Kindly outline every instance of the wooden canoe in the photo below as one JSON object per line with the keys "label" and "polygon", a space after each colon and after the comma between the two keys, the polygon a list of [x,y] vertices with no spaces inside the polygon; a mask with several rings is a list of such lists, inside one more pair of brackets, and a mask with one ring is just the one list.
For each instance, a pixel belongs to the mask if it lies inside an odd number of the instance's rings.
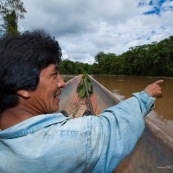
{"label": "wooden canoe", "polygon": [[[168,172],[173,171],[173,138],[166,134],[153,123],[149,118],[145,118],[145,122],[146,126],[143,134],[131,154],[124,159],[118,166],[114,171],[114,173],[133,173],[137,172],[146,173],[151,172],[151,173],[163,171],[164,172]],[[84,111],[88,106],[88,100],[79,98],[77,92],[76,94],[76,89],[81,79],[81,75],[80,75],[70,80],[66,83],[66,87],[62,91],[59,111],[64,110],[70,115],[77,117],[82,115]],[[115,105],[121,101],[121,99],[113,94],[103,86],[90,76],[90,78],[93,88],[93,93],[90,97],[90,99],[95,115],[99,115],[104,109],[109,107]]]}

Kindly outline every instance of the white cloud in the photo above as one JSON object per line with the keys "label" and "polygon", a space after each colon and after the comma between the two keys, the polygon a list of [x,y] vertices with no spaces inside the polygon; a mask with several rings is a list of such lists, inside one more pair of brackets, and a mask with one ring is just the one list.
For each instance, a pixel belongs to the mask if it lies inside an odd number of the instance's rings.
{"label": "white cloud", "polygon": [[[37,0],[23,0],[27,12],[24,20],[19,21],[20,30],[30,30],[42,28],[48,30],[51,34],[55,35],[63,50],[63,59],[69,58],[70,60],[91,63],[93,63],[95,55],[100,51],[109,52],[114,53],[118,55],[126,51],[131,47],[148,43],[155,41],[159,41],[171,35],[173,27],[172,19],[173,15],[171,8],[173,2],[168,0],[162,5],[160,15],[152,14],[154,15],[144,15],[145,12],[152,10],[152,6],[148,6],[150,0],[135,0],[131,1],[127,0],[111,0],[107,1],[101,0],[87,0],[89,1],[81,0],[51,0],[47,1]],[[144,5],[138,6],[139,1]],[[157,6],[156,2],[152,1]]]}

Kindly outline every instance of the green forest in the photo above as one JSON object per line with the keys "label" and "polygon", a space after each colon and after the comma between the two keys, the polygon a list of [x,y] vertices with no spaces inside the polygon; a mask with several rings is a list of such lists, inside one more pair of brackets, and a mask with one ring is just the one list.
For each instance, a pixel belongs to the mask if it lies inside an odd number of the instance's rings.
{"label": "green forest", "polygon": [[[95,61],[92,65],[90,64],[78,62],[74,62],[67,59],[60,62],[60,70],[61,74],[79,74],[83,73],[94,74],[119,75],[157,76],[173,76],[173,36],[169,37],[159,42],[154,42],[150,44],[141,45],[141,46],[132,47],[127,51],[120,55],[117,55],[113,53],[109,53],[99,52],[95,57]],[[0,31],[1,35],[8,34],[22,34],[18,30],[18,18],[24,19],[24,13],[27,12],[21,0],[1,0],[0,5],[0,17],[3,22],[0,26]]]}
{"label": "green forest", "polygon": [[170,37],[163,40],[159,42],[154,42],[150,44],[140,45],[142,46],[131,47],[129,50],[122,54],[118,56],[112,53],[108,53],[100,52],[95,56],[95,60],[94,64],[91,65],[86,63],[85,64],[80,62],[74,62],[67,59],[60,62],[60,72],[63,74],[78,74],[82,73],[95,74],[120,75],[124,75],[147,76],[173,76],[173,36],[170,36]]}

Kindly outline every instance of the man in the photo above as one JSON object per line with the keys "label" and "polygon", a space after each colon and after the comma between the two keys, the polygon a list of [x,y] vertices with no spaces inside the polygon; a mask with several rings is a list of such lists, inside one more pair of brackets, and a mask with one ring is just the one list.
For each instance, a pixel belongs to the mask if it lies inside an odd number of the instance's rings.
{"label": "man", "polygon": [[18,36],[7,36],[0,39],[0,130],[0,173],[79,173],[83,172],[104,173],[112,172],[121,160],[131,152],[142,133],[144,129],[144,117],[150,110],[154,102],[155,98],[163,96],[159,84],[164,81],[160,80],[152,84],[147,86],[144,91],[135,94],[130,98],[122,102],[115,106],[109,108],[102,112],[99,117],[93,116],[86,116],[74,119],[65,116],[61,113],[53,113],[58,110],[59,104],[59,96],[61,92],[61,88],[65,87],[64,81],[59,73],[57,64],[61,57],[61,50],[57,41],[43,31],[36,31]]}

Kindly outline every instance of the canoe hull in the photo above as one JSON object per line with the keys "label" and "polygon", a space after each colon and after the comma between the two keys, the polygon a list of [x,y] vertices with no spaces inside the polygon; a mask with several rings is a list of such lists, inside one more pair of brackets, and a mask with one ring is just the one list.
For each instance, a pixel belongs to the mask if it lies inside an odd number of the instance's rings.
{"label": "canoe hull", "polygon": [[[114,173],[124,173],[145,172],[159,172],[161,169],[165,171],[171,171],[168,169],[173,169],[173,155],[172,138],[167,139],[166,135],[156,127],[146,118],[145,120],[146,126],[142,136],[135,147],[131,154],[124,159],[117,167],[114,171]],[[93,86],[93,93],[90,97],[93,108],[95,115],[99,115],[103,110],[111,106],[118,104],[121,100],[113,94],[103,86],[91,77],[90,78],[91,82]],[[66,83],[66,86],[61,95],[60,107],[60,111],[64,109],[70,115],[75,107],[74,106],[79,99],[77,94],[76,89],[81,78],[81,76],[77,76],[71,80]]]}
{"label": "canoe hull", "polygon": [[[99,84],[96,80],[91,77],[90,78],[93,88],[93,93],[90,97],[90,98],[95,115],[96,115],[100,114],[103,110],[111,106],[115,105],[121,101],[120,99],[116,97],[108,90],[103,86]],[[70,116],[75,108],[75,104],[78,102],[79,98],[77,92],[76,94],[76,89],[80,81],[81,77],[81,75],[74,78],[66,83],[66,87],[62,90],[62,92],[60,96],[60,103],[59,105],[60,109],[59,109],[60,111],[64,109],[65,110],[67,111]]]}

